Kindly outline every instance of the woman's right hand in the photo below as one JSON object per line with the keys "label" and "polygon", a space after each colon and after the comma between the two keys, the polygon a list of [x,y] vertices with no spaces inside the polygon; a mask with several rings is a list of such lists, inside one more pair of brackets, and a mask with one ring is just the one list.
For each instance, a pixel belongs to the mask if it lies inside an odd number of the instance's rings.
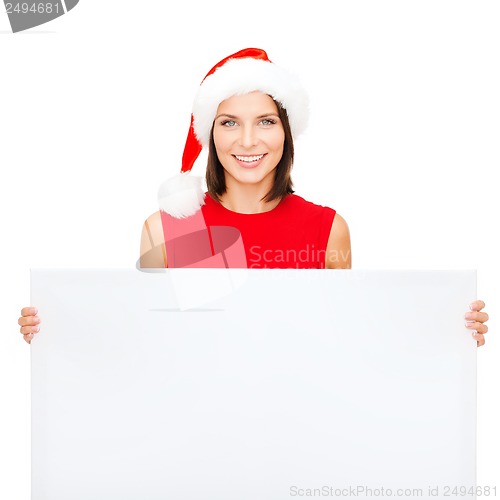
{"label": "woman's right hand", "polygon": [[18,320],[18,324],[21,326],[20,331],[23,335],[24,339],[27,343],[31,343],[31,341],[35,334],[39,331],[40,318],[37,316],[38,310],[34,307],[27,306],[29,307],[24,307],[21,311],[21,316]]}

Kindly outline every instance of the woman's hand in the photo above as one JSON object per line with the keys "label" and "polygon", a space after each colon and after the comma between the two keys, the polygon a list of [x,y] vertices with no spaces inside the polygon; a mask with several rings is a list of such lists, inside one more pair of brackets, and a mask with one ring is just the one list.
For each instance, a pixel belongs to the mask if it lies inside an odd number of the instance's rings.
{"label": "woman's hand", "polygon": [[21,310],[21,316],[18,320],[18,324],[21,326],[20,331],[23,334],[25,342],[30,343],[35,334],[39,331],[39,327],[40,319],[37,315],[38,311],[35,307],[26,307]]}
{"label": "woman's hand", "polygon": [[466,327],[472,330],[476,330],[472,334],[477,341],[477,347],[481,346],[485,344],[484,334],[488,332],[488,327],[484,323],[490,318],[486,312],[479,312],[485,307],[485,303],[481,300],[476,300],[470,304],[470,311],[465,314],[466,323]]}

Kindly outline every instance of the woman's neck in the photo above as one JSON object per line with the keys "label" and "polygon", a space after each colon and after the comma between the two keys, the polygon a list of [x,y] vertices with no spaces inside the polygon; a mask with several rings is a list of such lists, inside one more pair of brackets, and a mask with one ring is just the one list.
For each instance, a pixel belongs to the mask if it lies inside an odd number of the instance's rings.
{"label": "woman's neck", "polygon": [[226,183],[227,191],[220,196],[222,206],[232,211],[245,214],[260,213],[269,211],[276,207],[280,202],[280,198],[268,202],[260,201],[267,193],[272,186],[248,185],[237,184],[233,185]]}

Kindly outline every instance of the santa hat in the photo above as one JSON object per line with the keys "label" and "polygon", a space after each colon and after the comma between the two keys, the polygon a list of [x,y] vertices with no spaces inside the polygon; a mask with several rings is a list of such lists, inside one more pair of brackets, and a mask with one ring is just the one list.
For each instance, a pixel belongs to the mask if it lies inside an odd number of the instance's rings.
{"label": "santa hat", "polygon": [[202,177],[189,174],[203,147],[209,144],[210,134],[219,104],[233,95],[241,95],[256,91],[260,91],[271,96],[286,109],[292,134],[295,138],[306,129],[308,117],[308,98],[297,77],[272,63],[263,49],[247,48],[225,58],[215,65],[207,74],[203,80],[195,98],[192,110],[191,121],[182,159],[181,173],[161,184],[158,194],[160,209],[176,218],[184,218],[195,214],[204,203],[204,193],[202,187]]}

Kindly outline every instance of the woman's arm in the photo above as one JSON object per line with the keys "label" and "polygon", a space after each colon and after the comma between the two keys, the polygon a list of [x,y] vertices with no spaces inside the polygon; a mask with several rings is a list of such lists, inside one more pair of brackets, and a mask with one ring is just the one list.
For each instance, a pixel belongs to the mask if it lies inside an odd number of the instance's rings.
{"label": "woman's arm", "polygon": [[167,268],[167,260],[162,223],[160,212],[158,211],[150,216],[144,223],[142,231],[140,249],[140,268]]}
{"label": "woman's arm", "polygon": [[326,269],[351,269],[352,262],[351,251],[350,233],[347,223],[343,217],[336,213],[332,225],[327,245],[325,265]]}

